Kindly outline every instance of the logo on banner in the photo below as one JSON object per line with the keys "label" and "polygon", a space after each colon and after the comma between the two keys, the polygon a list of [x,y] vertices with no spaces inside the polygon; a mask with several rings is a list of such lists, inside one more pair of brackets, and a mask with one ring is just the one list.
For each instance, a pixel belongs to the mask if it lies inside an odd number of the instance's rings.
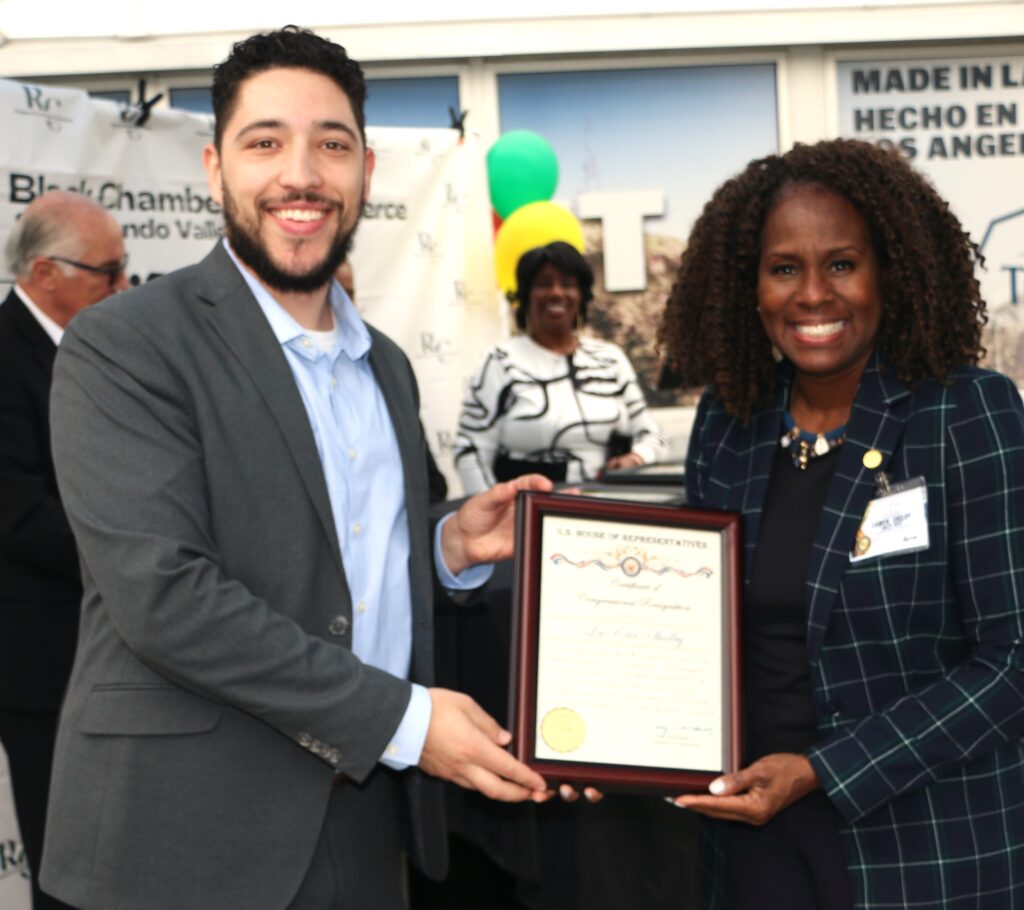
{"label": "logo on banner", "polygon": [[54,132],[60,132],[65,124],[72,122],[70,117],[61,114],[60,110],[63,104],[62,99],[46,92],[43,87],[34,85],[22,84],[25,101],[24,107],[15,109],[15,114],[39,117],[45,121],[47,128]]}
{"label": "logo on banner", "polygon": [[457,212],[461,212],[460,197],[455,187],[450,182],[445,184],[445,206]]}
{"label": "logo on banner", "polygon": [[27,856],[22,843],[14,840],[0,841],[0,880],[16,875],[26,879],[31,879]]}
{"label": "logo on banner", "polygon": [[420,359],[433,359],[442,364],[450,362],[458,353],[453,342],[450,338],[442,338],[437,336],[432,332],[420,332]]}
{"label": "logo on banner", "polygon": [[425,256],[431,258],[437,258],[439,251],[439,244],[434,235],[428,232],[418,232],[417,235],[420,252]]}

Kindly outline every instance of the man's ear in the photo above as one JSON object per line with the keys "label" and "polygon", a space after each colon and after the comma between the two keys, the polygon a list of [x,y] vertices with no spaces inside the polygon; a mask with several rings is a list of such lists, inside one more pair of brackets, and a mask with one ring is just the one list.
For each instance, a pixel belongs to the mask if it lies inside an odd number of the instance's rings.
{"label": "man's ear", "polygon": [[203,163],[207,178],[208,188],[211,196],[218,205],[223,205],[223,199],[220,155],[215,145],[211,143],[205,146],[203,153]]}
{"label": "man's ear", "polygon": [[59,281],[63,274],[58,263],[44,257],[38,257],[31,262],[29,279],[33,287],[37,287],[49,292],[55,290]]}

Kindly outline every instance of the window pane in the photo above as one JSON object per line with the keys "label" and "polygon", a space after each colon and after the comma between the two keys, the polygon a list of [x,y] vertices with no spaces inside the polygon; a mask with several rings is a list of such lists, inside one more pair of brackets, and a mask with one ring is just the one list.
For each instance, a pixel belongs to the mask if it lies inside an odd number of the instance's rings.
{"label": "window pane", "polygon": [[502,75],[499,79],[501,130],[528,129],[543,135],[557,152],[560,176],[555,198],[573,205],[580,192],[649,189],[662,189],[666,198],[665,216],[648,220],[648,228],[683,240],[715,187],[755,158],[778,150],[775,73],[773,64],[759,64]]}
{"label": "window pane", "polygon": [[554,198],[579,214],[581,194],[590,194],[585,211],[594,216],[582,221],[587,257],[595,273],[595,298],[587,314],[593,332],[620,345],[634,365],[651,403],[667,405],[679,400],[677,391],[654,391],[662,364],[655,343],[658,326],[691,226],[716,187],[755,158],[774,152],[778,146],[775,71],[773,63],[500,75],[498,87],[502,132],[526,128],[541,135],[552,145],[559,163],[559,181]]}
{"label": "window pane", "polygon": [[368,79],[368,97],[366,107],[366,120],[369,125],[378,126],[444,128],[452,126],[448,107],[459,111],[458,78],[453,76],[417,78]]}
{"label": "window pane", "polygon": [[[458,109],[458,77],[442,77],[387,79],[367,79],[368,95],[366,107],[367,124],[377,126],[426,127],[450,127],[449,106]],[[199,113],[212,113],[211,89],[207,87],[171,88],[170,93],[171,107]]]}
{"label": "window pane", "polygon": [[130,104],[130,92],[127,90],[104,90],[102,91],[89,91],[90,97],[104,100],[108,100],[124,104]]}
{"label": "window pane", "polygon": [[212,90],[208,87],[194,87],[190,88],[171,88],[170,93],[170,107],[197,113],[211,114],[213,110],[212,105]]}

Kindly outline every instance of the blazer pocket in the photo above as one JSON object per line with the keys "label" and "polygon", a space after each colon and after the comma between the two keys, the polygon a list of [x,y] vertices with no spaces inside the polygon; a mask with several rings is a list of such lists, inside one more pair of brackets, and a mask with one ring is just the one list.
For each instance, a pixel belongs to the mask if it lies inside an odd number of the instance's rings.
{"label": "blazer pocket", "polygon": [[217,725],[223,710],[223,706],[180,689],[151,686],[112,686],[104,685],[95,687],[89,697],[78,726],[81,733],[96,735],[124,735],[137,736],[189,734],[207,732]]}

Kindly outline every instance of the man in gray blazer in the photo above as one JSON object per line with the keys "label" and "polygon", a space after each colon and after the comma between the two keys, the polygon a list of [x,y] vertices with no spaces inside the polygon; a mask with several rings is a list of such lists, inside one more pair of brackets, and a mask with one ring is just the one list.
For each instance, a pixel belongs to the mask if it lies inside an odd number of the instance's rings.
{"label": "man in gray blazer", "polygon": [[[204,152],[211,193],[224,207],[227,239],[200,263],[93,308],[75,322],[61,346],[52,389],[53,447],[60,486],[81,553],[84,593],[79,645],[59,731],[42,874],[43,887],[75,907],[238,910],[345,907],[390,910],[404,907],[404,855],[437,876],[446,860],[439,776],[506,800],[543,799],[544,781],[504,751],[510,735],[468,697],[430,687],[432,676],[431,564],[449,588],[474,585],[469,566],[509,555],[516,484],[501,485],[469,502],[432,534],[428,531],[425,445],[417,420],[417,392],[410,365],[394,344],[362,322],[331,276],[347,250],[368,190],[374,161],[364,142],[363,73],[341,48],[310,33],[290,28],[242,41],[214,74],[215,142]],[[542,478],[518,486],[549,488]]]}

